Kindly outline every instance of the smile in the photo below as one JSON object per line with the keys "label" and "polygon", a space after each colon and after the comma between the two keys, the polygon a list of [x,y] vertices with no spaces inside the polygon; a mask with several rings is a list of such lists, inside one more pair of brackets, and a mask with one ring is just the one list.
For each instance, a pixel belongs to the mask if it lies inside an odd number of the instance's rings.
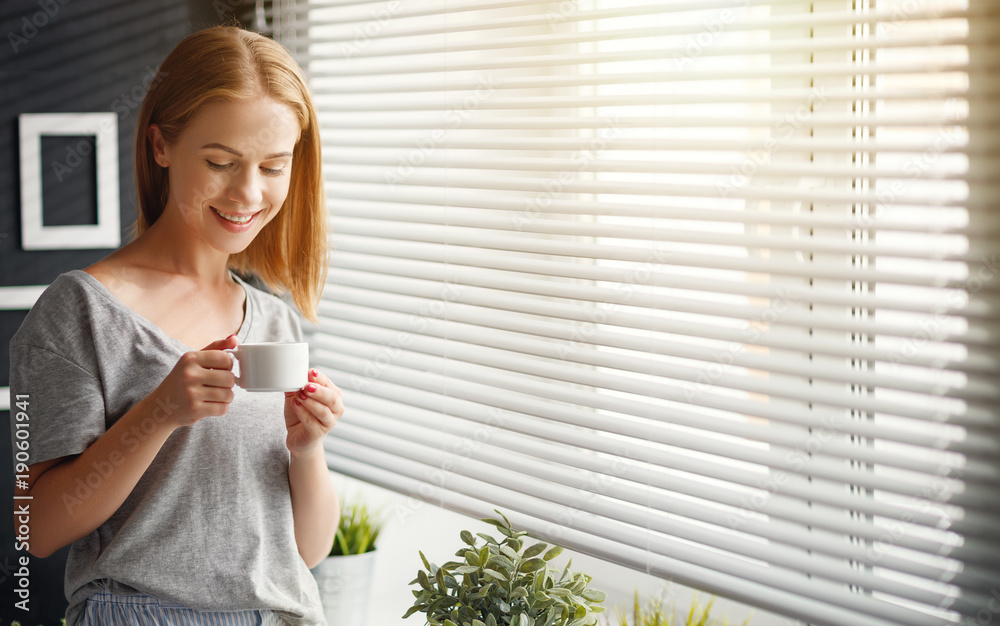
{"label": "smile", "polygon": [[224,219],[234,224],[241,225],[248,224],[258,213],[254,213],[249,215],[236,215],[225,213],[213,207],[211,207],[214,212]]}

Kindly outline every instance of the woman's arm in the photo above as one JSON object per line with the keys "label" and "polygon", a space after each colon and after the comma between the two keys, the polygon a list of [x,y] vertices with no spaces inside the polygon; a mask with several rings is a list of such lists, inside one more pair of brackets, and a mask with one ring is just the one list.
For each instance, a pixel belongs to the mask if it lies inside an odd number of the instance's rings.
{"label": "woman's arm", "polygon": [[285,409],[287,434],[286,443],[290,453],[289,478],[295,537],[300,555],[310,569],[314,567],[328,555],[332,547],[339,520],[339,504],[326,463],[323,439],[343,413],[344,409],[340,390],[325,375],[312,368],[309,374],[309,383],[299,392],[286,394]]}
{"label": "woman's arm", "polygon": [[173,429],[159,418],[163,409],[145,401],[139,402],[81,454],[35,464],[29,467],[29,494],[32,498],[30,552],[37,557],[47,557],[64,546],[85,536],[103,524],[121,505],[132,491]]}
{"label": "woman's arm", "polygon": [[292,456],[289,467],[289,478],[296,543],[301,556],[309,568],[315,567],[330,553],[339,520],[339,504],[327,466],[323,449],[321,445],[314,453]]}
{"label": "woman's arm", "polygon": [[126,413],[108,430],[79,455],[34,464],[29,467],[28,495],[32,496],[32,514],[30,553],[43,558],[92,532],[113,515],[130,494],[169,436],[176,428],[192,424],[205,416],[225,414],[233,397],[232,387],[235,383],[230,356],[220,350],[235,341],[228,338],[212,344],[203,351],[186,353],[158,387]]}

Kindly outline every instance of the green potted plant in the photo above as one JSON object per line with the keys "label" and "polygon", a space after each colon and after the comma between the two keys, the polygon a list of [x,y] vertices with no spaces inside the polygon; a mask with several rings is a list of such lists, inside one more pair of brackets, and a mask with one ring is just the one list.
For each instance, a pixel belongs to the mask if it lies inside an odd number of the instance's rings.
{"label": "green potted plant", "polygon": [[311,570],[317,582],[327,621],[330,625],[345,626],[365,626],[368,595],[373,580],[376,543],[384,525],[384,518],[373,512],[363,503],[345,501],[341,507],[341,513],[334,543],[329,556]]}
{"label": "green potted plant", "polygon": [[450,561],[439,566],[429,562],[421,551],[420,556],[426,569],[420,569],[411,584],[420,587],[412,591],[416,600],[403,618],[420,611],[426,614],[426,624],[433,626],[589,626],[597,623],[597,614],[603,612],[604,593],[587,587],[592,577],[570,571],[571,561],[560,571],[549,566],[549,562],[561,554],[563,548],[539,542],[530,543],[524,540],[526,533],[513,529],[507,517],[497,511],[504,520],[486,519],[481,521],[496,527],[502,537],[498,539],[482,533],[460,532],[464,545],[456,553],[460,561]]}
{"label": "green potted plant", "polygon": [[[617,626],[729,626],[729,620],[709,615],[715,599],[711,599],[704,608],[698,601],[697,594],[693,597],[691,606],[683,623],[676,621],[674,608],[669,606],[660,598],[654,598],[650,600],[646,608],[641,605],[638,591],[634,597],[633,610],[631,618],[623,611],[618,612]],[[743,622],[744,626],[749,625],[749,617]]]}

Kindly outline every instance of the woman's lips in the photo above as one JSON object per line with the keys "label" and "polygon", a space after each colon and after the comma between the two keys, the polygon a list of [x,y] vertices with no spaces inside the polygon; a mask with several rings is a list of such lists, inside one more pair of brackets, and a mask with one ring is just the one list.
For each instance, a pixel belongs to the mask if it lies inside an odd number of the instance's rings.
{"label": "woman's lips", "polygon": [[[223,212],[213,207],[211,207],[219,222],[228,230],[235,233],[241,233],[247,231],[255,221],[260,211],[247,215],[232,214]],[[226,216],[234,218],[241,221],[234,221]]]}

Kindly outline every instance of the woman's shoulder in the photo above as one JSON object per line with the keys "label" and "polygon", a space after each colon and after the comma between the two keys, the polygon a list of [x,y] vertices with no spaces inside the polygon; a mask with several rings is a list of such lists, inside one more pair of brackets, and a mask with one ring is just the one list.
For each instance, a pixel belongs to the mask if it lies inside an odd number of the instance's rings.
{"label": "woman's shoulder", "polygon": [[245,288],[249,302],[247,309],[251,316],[251,329],[255,337],[253,341],[288,341],[301,339],[301,326],[298,314],[285,300],[267,290],[266,286],[252,284],[256,282],[250,277],[244,278],[233,272],[234,279]]}
{"label": "woman's shoulder", "polygon": [[60,274],[44,289],[30,309],[26,319],[42,316],[48,318],[54,317],[63,318],[72,317],[72,314],[81,310],[81,305],[96,297],[95,287],[96,279],[85,271],[77,269]]}
{"label": "woman's shoulder", "polygon": [[10,342],[11,347],[28,346],[43,348],[58,353],[77,341],[80,336],[91,333],[95,324],[100,324],[101,297],[96,279],[81,270],[71,270],[57,276],[53,281],[40,295],[29,311]]}

